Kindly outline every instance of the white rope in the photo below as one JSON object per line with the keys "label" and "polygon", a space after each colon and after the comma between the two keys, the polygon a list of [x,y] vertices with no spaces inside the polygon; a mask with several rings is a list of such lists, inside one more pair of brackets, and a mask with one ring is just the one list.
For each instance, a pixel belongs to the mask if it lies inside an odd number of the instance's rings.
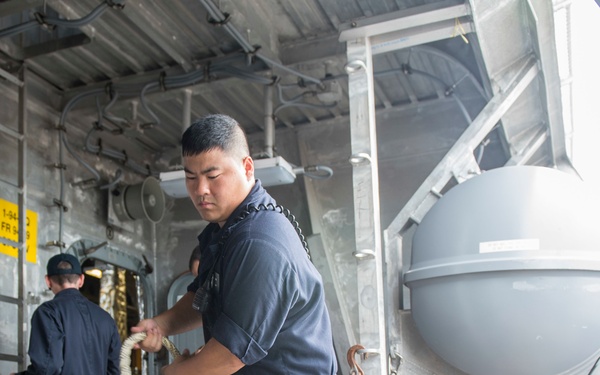
{"label": "white rope", "polygon": [[[131,352],[134,345],[135,344],[144,340],[147,336],[145,332],[141,332],[139,333],[135,333],[125,340],[122,344],[120,355],[120,365],[121,375],[131,375]],[[171,341],[167,337],[163,337],[162,340],[163,345],[167,348],[174,358],[178,358],[181,354]]]}

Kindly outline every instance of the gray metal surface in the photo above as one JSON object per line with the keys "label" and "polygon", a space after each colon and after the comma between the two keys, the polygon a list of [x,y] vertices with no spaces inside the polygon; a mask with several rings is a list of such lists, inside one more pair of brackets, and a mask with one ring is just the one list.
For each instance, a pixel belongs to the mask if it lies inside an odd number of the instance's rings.
{"label": "gray metal surface", "polygon": [[[91,43],[55,51],[26,59],[32,70],[63,92],[65,99],[94,88],[104,88],[109,82],[116,86],[136,85],[138,95],[142,84],[159,80],[161,70],[169,77],[201,70],[228,57],[232,66],[265,75],[267,66],[256,58],[253,66],[245,68],[245,58],[238,45],[225,29],[212,26],[207,21],[207,11],[200,1],[173,1],[170,7],[159,1],[135,2],[124,1],[124,9],[108,9],[81,30],[57,27],[49,32],[40,26],[25,33],[0,39],[0,48],[6,52],[4,66],[13,67],[18,63],[9,59],[19,50],[55,39],[59,40],[73,34],[83,33],[92,39]],[[345,63],[345,46],[337,40],[339,31],[361,18],[397,12],[429,3],[429,9],[441,6],[432,1],[418,2],[379,0],[359,5],[348,1],[244,2],[220,1],[217,5],[232,16],[229,23],[250,45],[260,45],[260,52],[281,62],[293,70],[319,81],[328,76],[336,78],[345,94],[347,81],[343,67]],[[127,95],[121,94],[110,110],[110,114],[130,120],[131,138],[152,152],[162,152],[175,147],[180,133],[181,114],[185,107],[177,88],[165,91],[148,93],[149,107],[161,121],[152,128],[140,128],[139,124],[154,123],[155,119],[144,109],[134,90]],[[260,107],[261,85],[242,79],[217,74],[208,80],[204,79],[192,86],[192,118],[211,112],[225,111],[241,120],[248,133],[263,132],[263,122]],[[324,120],[347,117],[349,113],[347,98],[344,94],[335,106],[328,108],[313,107],[324,105],[312,93],[318,90],[312,85],[304,89],[296,85],[299,77],[277,67],[272,70],[286,88],[281,99],[286,100],[307,92],[304,102],[312,107],[288,106],[277,111],[276,125],[292,127]],[[428,79],[412,80],[409,90],[395,90],[388,79],[401,79],[399,66],[405,59],[392,56],[385,70],[398,72],[382,80],[383,89],[376,98],[378,108],[394,106],[430,96],[436,89]],[[102,2],[92,0],[70,2],[48,0],[44,11],[51,16],[78,19],[85,16]],[[44,13],[43,3],[37,2],[29,8],[4,5],[4,13],[0,7],[0,25],[7,27],[31,21],[35,12]],[[427,71],[426,66],[437,66],[436,75],[451,85],[449,68],[424,55],[411,63],[413,70]],[[91,100],[73,110],[89,116],[96,116],[96,104]],[[462,40],[457,39],[441,48],[451,52]],[[445,6],[460,3],[454,0],[439,3]],[[110,99],[102,97],[103,106]]]}
{"label": "gray metal surface", "polygon": [[352,167],[356,249],[353,254],[357,260],[357,266],[359,330],[360,334],[357,339],[365,349],[363,365],[365,371],[375,373],[385,372],[387,365],[386,317],[383,278],[383,256],[381,238],[378,163],[377,136],[375,125],[375,107],[373,87],[372,49],[370,38],[360,38],[347,42],[348,61],[346,68],[349,74],[351,149],[350,163]]}
{"label": "gray metal surface", "polygon": [[496,168],[453,188],[427,213],[414,234],[411,268],[404,276],[404,281],[411,289],[412,315],[421,334],[433,351],[458,368],[472,375],[515,374],[554,374],[577,373],[590,367],[600,352],[600,344],[596,341],[598,326],[598,287],[600,283],[600,242],[594,222],[584,219],[594,216],[600,207],[593,198],[593,191],[575,176],[551,168],[527,166]]}

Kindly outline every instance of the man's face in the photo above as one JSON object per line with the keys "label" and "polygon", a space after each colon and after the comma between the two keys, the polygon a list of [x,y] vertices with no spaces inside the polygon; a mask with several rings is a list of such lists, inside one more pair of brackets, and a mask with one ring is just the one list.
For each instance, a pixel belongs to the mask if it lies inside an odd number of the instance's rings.
{"label": "man's face", "polygon": [[249,156],[239,160],[219,149],[215,149],[193,156],[184,156],[183,162],[186,178],[186,187],[189,195],[196,208],[204,220],[218,224],[222,227],[233,212],[247,196],[254,184],[253,161]]}

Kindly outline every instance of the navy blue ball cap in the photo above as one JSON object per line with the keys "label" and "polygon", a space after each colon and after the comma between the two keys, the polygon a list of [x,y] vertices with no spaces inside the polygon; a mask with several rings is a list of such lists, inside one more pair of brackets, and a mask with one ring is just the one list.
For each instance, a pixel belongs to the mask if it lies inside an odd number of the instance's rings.
{"label": "navy blue ball cap", "polygon": [[[70,254],[59,254],[54,256],[48,261],[47,268],[47,274],[48,276],[68,274],[75,274],[79,275],[82,274],[81,266],[79,262],[76,257]],[[58,266],[60,262],[67,262],[71,265],[71,269],[59,269]]]}

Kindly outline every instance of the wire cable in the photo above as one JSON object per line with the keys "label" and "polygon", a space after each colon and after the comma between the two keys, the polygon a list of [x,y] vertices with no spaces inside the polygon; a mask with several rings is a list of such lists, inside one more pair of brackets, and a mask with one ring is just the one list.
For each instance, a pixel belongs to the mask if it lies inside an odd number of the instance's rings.
{"label": "wire cable", "polygon": [[313,165],[311,166],[295,168],[293,170],[295,174],[302,174],[312,179],[323,180],[328,179],[333,176],[333,171],[330,167],[322,165]]}
{"label": "wire cable", "polygon": [[54,25],[59,26],[70,28],[79,28],[86,25],[90,23],[103,14],[109,7],[107,3],[104,2],[99,5],[87,15],[79,19],[73,20],[67,20],[47,17],[42,14],[42,20],[46,23],[50,25]]}
{"label": "wire cable", "polygon": [[6,37],[22,33],[31,29],[33,29],[39,26],[39,24],[36,20],[32,20],[25,23],[12,26],[2,30],[0,30],[0,38]]}
{"label": "wire cable", "polygon": [[104,13],[110,7],[108,1],[104,1],[94,9],[87,15],[79,19],[73,20],[67,20],[48,17],[40,13],[36,13],[36,19],[28,21],[24,23],[9,27],[0,31],[0,38],[19,34],[42,25],[47,26],[60,26],[70,28],[79,28],[92,22]]}
{"label": "wire cable", "polygon": [[257,52],[257,49],[248,42],[228,20],[227,16],[210,0],[200,0],[201,3],[206,9],[209,14],[219,25],[223,26],[242,48],[245,53],[256,56],[268,65],[272,67],[276,67],[289,73],[298,76],[304,80],[318,84],[322,83],[320,80],[301,73],[269,58],[262,54]]}

